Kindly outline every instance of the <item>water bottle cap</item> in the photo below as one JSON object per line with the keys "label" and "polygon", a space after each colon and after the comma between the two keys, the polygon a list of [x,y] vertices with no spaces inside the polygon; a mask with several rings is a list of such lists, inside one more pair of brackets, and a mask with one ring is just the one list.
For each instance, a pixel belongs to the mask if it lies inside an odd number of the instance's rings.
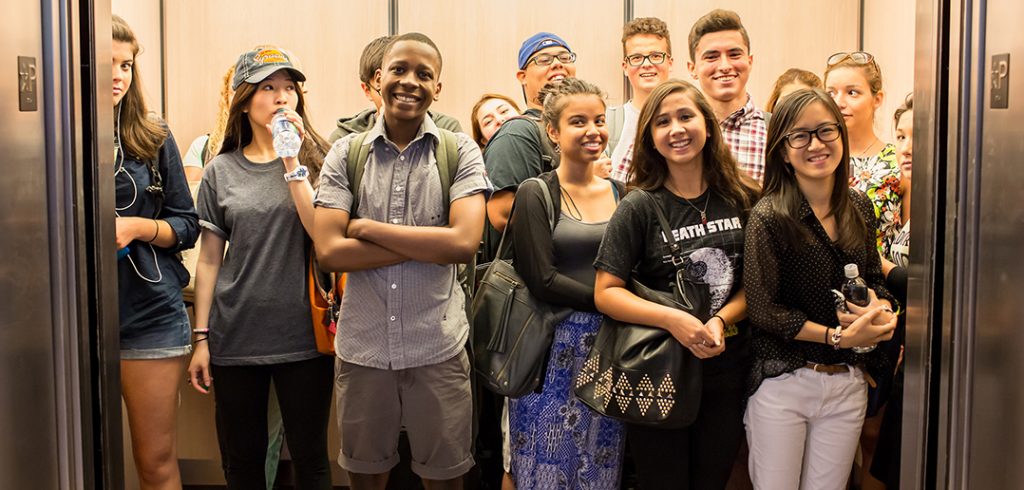
{"label": "water bottle cap", "polygon": [[859,276],[859,269],[857,264],[853,263],[845,265],[844,269],[845,277],[851,279],[855,278]]}

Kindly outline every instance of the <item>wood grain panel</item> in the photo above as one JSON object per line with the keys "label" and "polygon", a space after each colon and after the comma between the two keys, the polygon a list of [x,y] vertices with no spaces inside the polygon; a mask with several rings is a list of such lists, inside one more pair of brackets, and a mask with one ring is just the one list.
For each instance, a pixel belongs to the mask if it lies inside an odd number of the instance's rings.
{"label": "wood grain panel", "polygon": [[275,44],[295,53],[307,78],[307,100],[313,125],[325,138],[334,129],[336,118],[353,114],[369,105],[358,87],[358,59],[365,44],[373,38],[387,34],[387,0],[358,1],[311,0],[289,3],[276,0],[248,0],[244,2],[230,2],[219,0],[176,0],[166,2],[167,48],[167,119],[178,140],[179,147],[185,149],[194,137],[209,132],[215,121],[222,76],[242,52],[258,44]]}
{"label": "wood grain panel", "polygon": [[875,127],[879,135],[883,140],[894,142],[893,113],[913,89],[914,83],[915,13],[915,3],[911,0],[884,1],[880,0],[865,0],[865,32],[864,49],[874,55],[881,69],[883,77],[883,88],[887,94],[882,107],[876,113]]}
{"label": "wood grain panel", "polygon": [[149,109],[159,114],[163,113],[161,90],[163,78],[161,67],[163,61],[160,31],[160,0],[111,0],[111,6],[113,14],[119,15],[129,24],[136,36],[141,48],[140,53],[137,57],[137,67],[143,86],[143,90]]}
{"label": "wood grain panel", "polygon": [[441,79],[443,88],[440,100],[435,103],[437,110],[458,118],[466,131],[470,128],[470,110],[480,95],[487,92],[502,93],[515,99],[525,109],[521,87],[516,79],[518,49],[524,39],[539,31],[548,31],[561,36],[577,54],[577,76],[601,86],[608,94],[608,105],[622,104],[623,81],[620,66],[621,52],[620,35],[623,22],[623,2],[619,0],[576,0],[560,2],[529,0],[503,2],[470,0],[419,0],[399,2],[399,32],[419,31],[431,37],[439,47],[445,60]]}

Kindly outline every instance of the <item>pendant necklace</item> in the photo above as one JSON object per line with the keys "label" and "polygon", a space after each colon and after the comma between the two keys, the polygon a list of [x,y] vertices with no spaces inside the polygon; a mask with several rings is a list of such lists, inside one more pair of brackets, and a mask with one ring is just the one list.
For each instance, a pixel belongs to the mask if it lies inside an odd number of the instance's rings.
{"label": "pendant necklace", "polygon": [[[676,194],[681,198],[691,207],[695,210],[699,212],[702,224],[706,225],[708,221],[706,212],[710,201],[710,193],[707,197],[703,210],[697,207],[688,199],[682,196],[681,193]],[[668,189],[671,191],[673,189]]]}

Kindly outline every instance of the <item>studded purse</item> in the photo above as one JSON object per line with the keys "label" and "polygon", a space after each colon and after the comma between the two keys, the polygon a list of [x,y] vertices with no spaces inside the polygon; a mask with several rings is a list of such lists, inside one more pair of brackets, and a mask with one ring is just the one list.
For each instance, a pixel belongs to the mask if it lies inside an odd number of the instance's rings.
{"label": "studded purse", "polygon": [[[700,408],[702,385],[702,363],[665,329],[624,322],[605,316],[586,360],[575,381],[575,394],[582,402],[603,415],[633,424],[673,428],[687,427],[694,422]],[[630,290],[640,298],[662,305],[690,312],[703,322],[709,318],[706,296],[694,293],[693,284],[686,284],[681,246],[673,240],[669,245],[672,263],[678,268],[672,295],[649,288],[633,278],[629,284]],[[661,207],[648,192],[637,190],[647,196],[657,213],[659,223],[666,237],[672,237],[671,229]]]}

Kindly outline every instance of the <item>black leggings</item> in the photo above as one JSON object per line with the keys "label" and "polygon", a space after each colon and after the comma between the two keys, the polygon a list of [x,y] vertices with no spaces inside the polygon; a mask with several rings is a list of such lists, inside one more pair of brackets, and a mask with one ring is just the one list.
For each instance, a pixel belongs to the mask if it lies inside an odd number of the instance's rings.
{"label": "black leggings", "polygon": [[267,430],[267,409],[270,383],[272,378],[279,402],[287,441],[295,471],[295,489],[332,489],[327,444],[327,430],[333,391],[333,356],[319,356],[309,360],[281,364],[238,366],[211,366],[214,383],[217,431],[225,476],[229,489],[266,489],[264,469],[268,439]]}
{"label": "black leggings", "polygon": [[704,374],[701,405],[696,421],[691,426],[680,429],[661,429],[647,426],[627,425],[627,438],[641,490],[673,489],[716,490],[725,488],[744,436],[743,417],[746,369],[735,368],[712,374]]}

